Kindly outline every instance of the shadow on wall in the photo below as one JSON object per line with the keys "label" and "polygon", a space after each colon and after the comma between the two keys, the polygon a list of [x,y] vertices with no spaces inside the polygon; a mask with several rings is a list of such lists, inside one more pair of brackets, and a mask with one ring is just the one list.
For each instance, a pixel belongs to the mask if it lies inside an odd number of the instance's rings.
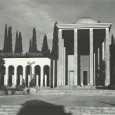
{"label": "shadow on wall", "polygon": [[59,105],[58,107],[58,105],[54,105],[43,101],[37,100],[30,100],[32,101],[28,101],[23,104],[22,103],[22,107],[19,111],[17,115],[73,115],[70,113],[65,113],[64,108],[64,107]]}

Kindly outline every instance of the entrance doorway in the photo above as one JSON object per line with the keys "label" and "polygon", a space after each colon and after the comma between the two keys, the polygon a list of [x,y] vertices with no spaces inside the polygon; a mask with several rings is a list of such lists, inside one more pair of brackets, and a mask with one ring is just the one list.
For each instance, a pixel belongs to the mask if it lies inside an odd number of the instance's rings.
{"label": "entrance doorway", "polygon": [[87,71],[83,71],[83,85],[88,85],[88,81],[87,76],[88,78],[87,74]]}
{"label": "entrance doorway", "polygon": [[70,71],[69,74],[69,85],[74,85],[74,71]]}

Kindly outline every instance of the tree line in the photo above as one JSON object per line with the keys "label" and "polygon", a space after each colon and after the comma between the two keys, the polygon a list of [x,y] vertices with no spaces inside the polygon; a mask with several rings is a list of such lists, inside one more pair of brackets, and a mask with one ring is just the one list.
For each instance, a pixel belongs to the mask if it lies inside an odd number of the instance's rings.
{"label": "tree line", "polygon": [[[50,57],[54,59],[57,59],[58,55],[58,29],[56,25],[57,25],[57,22],[55,22],[53,32],[52,50],[50,51],[49,47],[48,46],[48,42],[46,33],[44,36],[43,41],[42,47],[40,52],[37,48],[37,45],[36,30],[37,29],[33,28],[32,38],[30,38],[29,45],[28,53],[27,51],[26,54],[29,53],[42,53],[42,57]],[[3,51],[2,53],[20,54],[23,54],[22,36],[21,32],[17,31],[16,32],[15,44],[14,51],[13,50],[12,45],[13,47],[12,42],[12,27],[10,26],[8,27],[7,25],[5,26],[4,39]]]}

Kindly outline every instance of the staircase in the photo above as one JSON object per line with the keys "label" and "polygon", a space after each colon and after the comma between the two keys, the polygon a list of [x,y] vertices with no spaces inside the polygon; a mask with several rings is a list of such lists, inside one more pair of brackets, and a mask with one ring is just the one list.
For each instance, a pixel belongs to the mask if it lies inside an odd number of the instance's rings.
{"label": "staircase", "polygon": [[[52,114],[51,113],[51,111],[47,111],[47,113],[42,114],[35,112],[35,114],[33,110],[32,112],[31,110],[32,114],[30,112],[28,115],[115,115],[115,107],[86,107],[70,106],[65,106],[64,109],[64,113],[55,112],[54,114],[54,110]],[[21,106],[17,105],[18,106],[14,105],[16,106],[8,105],[3,105],[1,106],[0,107],[0,115],[26,115],[28,114],[24,113],[24,111],[21,113],[19,113],[19,112],[21,108]],[[49,110],[52,110],[52,108],[48,107]],[[43,108],[42,106],[41,110],[41,112]]]}
{"label": "staircase", "polygon": [[102,90],[94,89],[96,90],[92,89],[80,89],[82,90],[78,89],[80,90],[76,89],[39,89],[39,92],[38,90],[37,95],[66,95],[81,96],[115,96],[115,90]]}

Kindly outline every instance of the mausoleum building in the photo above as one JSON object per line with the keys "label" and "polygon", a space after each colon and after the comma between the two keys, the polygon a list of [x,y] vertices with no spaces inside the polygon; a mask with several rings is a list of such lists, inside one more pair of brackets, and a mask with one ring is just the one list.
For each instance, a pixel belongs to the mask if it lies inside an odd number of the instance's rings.
{"label": "mausoleum building", "polygon": [[26,83],[26,86],[29,86],[29,83],[34,76],[36,79],[36,85],[38,85],[41,87],[47,86],[48,87],[72,86],[84,86],[82,85],[88,86],[86,85],[96,86],[100,85],[102,86],[106,86],[110,84],[110,55],[111,33],[111,28],[112,24],[110,23],[101,23],[90,18],[86,17],[84,17],[77,21],[72,24],[57,24],[58,32],[58,58],[57,60],[53,59],[40,57],[32,58],[4,58],[5,62],[4,69],[3,84],[4,85],[8,85],[12,83],[14,86],[18,85],[22,85],[23,79]]}

